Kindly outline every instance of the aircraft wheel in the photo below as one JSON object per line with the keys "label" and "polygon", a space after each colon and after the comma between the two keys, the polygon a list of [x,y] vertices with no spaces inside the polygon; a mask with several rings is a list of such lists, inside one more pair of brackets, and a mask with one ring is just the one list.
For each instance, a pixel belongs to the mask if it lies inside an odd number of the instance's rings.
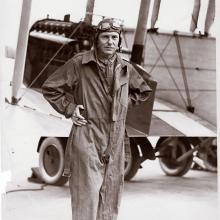
{"label": "aircraft wheel", "polygon": [[206,148],[206,150],[202,156],[203,162],[204,160],[204,164],[206,168],[206,169],[212,172],[217,172],[217,142],[216,144],[217,140],[218,139],[214,139],[212,143],[209,147]]}
{"label": "aircraft wheel", "polygon": [[64,185],[68,180],[68,178],[63,176],[62,175],[64,167],[64,150],[61,142],[58,138],[50,137],[45,139],[44,139],[40,147],[39,154],[39,169],[41,176],[42,179],[45,183],[55,185]]}
{"label": "aircraft wheel", "polygon": [[162,170],[166,175],[171,176],[182,176],[191,168],[193,161],[193,155],[191,155],[184,160],[180,162],[177,162],[176,159],[191,149],[191,145],[184,141],[180,138],[172,138],[174,139],[165,144],[161,143],[159,147],[159,160],[160,166]]}
{"label": "aircraft wheel", "polygon": [[125,156],[125,162],[124,179],[127,181],[131,179],[135,176],[137,172],[140,167],[140,159],[139,152],[137,146],[137,145],[132,138],[128,138],[130,139],[130,145],[126,145]]}

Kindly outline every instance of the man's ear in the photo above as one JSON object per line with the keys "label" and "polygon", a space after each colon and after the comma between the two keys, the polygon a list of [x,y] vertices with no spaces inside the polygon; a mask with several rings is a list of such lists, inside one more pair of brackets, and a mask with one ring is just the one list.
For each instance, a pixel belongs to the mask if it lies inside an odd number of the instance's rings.
{"label": "man's ear", "polygon": [[122,46],[121,47],[122,39],[120,35],[119,36],[118,48],[119,52],[121,52]]}

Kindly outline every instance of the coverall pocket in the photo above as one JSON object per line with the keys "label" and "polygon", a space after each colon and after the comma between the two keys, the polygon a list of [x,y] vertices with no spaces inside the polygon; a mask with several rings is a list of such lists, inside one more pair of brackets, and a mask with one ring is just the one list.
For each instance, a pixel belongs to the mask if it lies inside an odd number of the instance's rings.
{"label": "coverall pocket", "polygon": [[121,104],[125,107],[127,108],[128,104],[128,83],[124,83],[126,84],[121,85],[120,99],[119,99]]}

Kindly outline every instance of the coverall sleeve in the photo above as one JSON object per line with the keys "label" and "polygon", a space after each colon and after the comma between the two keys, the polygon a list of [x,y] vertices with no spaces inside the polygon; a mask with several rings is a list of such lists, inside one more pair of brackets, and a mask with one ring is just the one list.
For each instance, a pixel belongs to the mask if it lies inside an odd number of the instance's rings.
{"label": "coverall sleeve", "polygon": [[150,94],[152,91],[152,90],[147,83],[137,71],[132,67],[130,74],[129,87],[129,107],[132,107],[133,105],[137,105],[144,101],[146,101],[150,95]]}
{"label": "coverall sleeve", "polygon": [[78,78],[77,71],[75,71],[74,61],[71,58],[69,61],[55,71],[45,82],[42,87],[42,91],[43,95],[45,98],[51,105],[56,111],[62,114],[67,118],[71,117],[76,106],[76,103],[74,102],[73,93],[74,95],[74,90],[78,83]]}

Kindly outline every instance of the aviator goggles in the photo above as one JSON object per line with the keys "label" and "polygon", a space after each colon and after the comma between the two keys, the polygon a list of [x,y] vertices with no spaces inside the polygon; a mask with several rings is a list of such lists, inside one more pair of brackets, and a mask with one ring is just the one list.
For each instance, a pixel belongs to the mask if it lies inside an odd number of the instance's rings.
{"label": "aviator goggles", "polygon": [[100,22],[97,27],[97,30],[102,31],[112,30],[118,32],[122,31],[121,30],[122,25],[121,22],[114,20],[108,20],[104,21],[104,20]]}

